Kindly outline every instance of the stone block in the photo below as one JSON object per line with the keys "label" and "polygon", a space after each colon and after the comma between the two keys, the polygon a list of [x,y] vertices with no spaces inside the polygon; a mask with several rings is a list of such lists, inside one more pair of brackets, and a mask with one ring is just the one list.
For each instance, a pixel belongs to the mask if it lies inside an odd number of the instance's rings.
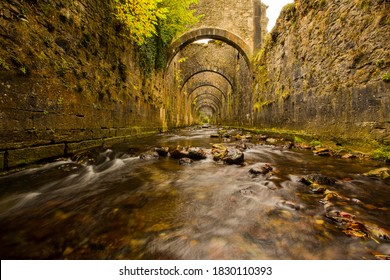
{"label": "stone block", "polygon": [[98,140],[81,141],[83,142],[71,143],[67,144],[67,151],[65,151],[69,154],[73,154],[81,151],[90,149],[102,146],[104,142],[103,141],[102,139],[96,139]]}
{"label": "stone block", "polygon": [[5,152],[0,152],[0,172],[3,171],[4,167],[5,159]]}
{"label": "stone block", "polygon": [[50,145],[37,147],[26,148],[13,150],[8,150],[8,167],[13,168],[11,167],[16,167],[21,165],[25,165],[37,162],[41,160],[58,157],[63,156],[65,148],[65,144],[58,144],[54,145]]}
{"label": "stone block", "polygon": [[104,147],[110,147],[116,144],[120,143],[124,143],[125,141],[125,137],[112,137],[114,138],[110,138],[104,139]]}

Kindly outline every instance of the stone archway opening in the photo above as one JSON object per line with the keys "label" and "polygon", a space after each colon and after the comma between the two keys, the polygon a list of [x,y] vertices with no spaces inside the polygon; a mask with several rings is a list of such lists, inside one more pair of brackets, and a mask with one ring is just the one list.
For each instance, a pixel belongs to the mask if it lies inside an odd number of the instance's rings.
{"label": "stone archway opening", "polygon": [[208,39],[221,41],[226,43],[238,50],[245,60],[248,67],[251,68],[250,58],[253,56],[252,48],[247,45],[243,39],[231,32],[227,30],[216,28],[200,28],[198,29],[192,30],[184,34],[173,42],[168,50],[167,68],[169,67],[172,61],[177,54],[183,49],[187,46],[199,40]]}

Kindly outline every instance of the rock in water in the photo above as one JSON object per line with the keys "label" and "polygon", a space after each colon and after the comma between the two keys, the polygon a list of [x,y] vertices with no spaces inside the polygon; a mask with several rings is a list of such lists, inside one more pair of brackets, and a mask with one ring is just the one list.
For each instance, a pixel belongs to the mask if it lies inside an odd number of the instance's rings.
{"label": "rock in water", "polygon": [[257,165],[253,167],[249,170],[249,173],[253,175],[264,175],[269,173],[274,170],[273,169],[269,164],[260,164],[262,165]]}
{"label": "rock in water", "polygon": [[224,162],[228,164],[242,164],[244,161],[244,153],[238,149],[234,148],[229,148],[227,153],[225,157],[223,159]]}
{"label": "rock in water", "polygon": [[157,152],[153,151],[150,151],[140,154],[140,159],[149,160],[153,159],[157,159],[159,158],[159,154]]}
{"label": "rock in water", "polygon": [[155,148],[155,152],[157,152],[159,156],[163,157],[167,157],[169,152],[169,147],[157,147],[159,148]]}
{"label": "rock in water", "polygon": [[384,167],[383,168],[379,168],[374,170],[372,170],[368,172],[363,174],[365,176],[370,177],[374,177],[379,178],[383,180],[390,178],[390,168]]}
{"label": "rock in water", "polygon": [[200,148],[196,148],[192,147],[188,149],[188,158],[195,160],[200,160],[208,158],[204,150]]}
{"label": "rock in water", "polygon": [[191,165],[193,162],[193,160],[189,158],[182,158],[178,160],[180,166],[181,165],[188,166]]}

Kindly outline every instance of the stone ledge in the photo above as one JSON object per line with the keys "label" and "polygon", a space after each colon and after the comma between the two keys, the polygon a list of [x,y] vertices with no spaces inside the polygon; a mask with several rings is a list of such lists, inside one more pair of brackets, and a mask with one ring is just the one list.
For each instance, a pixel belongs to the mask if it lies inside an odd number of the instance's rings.
{"label": "stone ledge", "polygon": [[8,150],[8,163],[7,167],[10,168],[16,167],[22,165],[26,165],[34,163],[44,159],[46,159],[63,156],[65,149],[65,144],[55,144],[57,145],[52,145],[36,147],[27,148],[14,150]]}
{"label": "stone ledge", "polygon": [[66,153],[69,154],[73,154],[81,151],[90,149],[102,146],[104,142],[103,139],[98,139],[96,140],[91,140],[74,143],[68,143],[66,146]]}

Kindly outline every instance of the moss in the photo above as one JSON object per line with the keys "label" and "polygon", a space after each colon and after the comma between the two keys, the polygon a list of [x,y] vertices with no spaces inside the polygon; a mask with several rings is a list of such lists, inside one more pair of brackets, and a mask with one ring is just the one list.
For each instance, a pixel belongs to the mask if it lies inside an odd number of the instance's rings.
{"label": "moss", "polygon": [[390,81],[390,73],[387,73],[382,76],[382,80],[387,83],[389,83]]}
{"label": "moss", "polygon": [[355,2],[357,5],[359,7],[364,10],[365,10],[369,9],[372,4],[371,0],[355,0]]}
{"label": "moss", "polygon": [[384,59],[381,59],[377,61],[376,64],[377,67],[382,69],[383,67],[384,69],[385,63]]}
{"label": "moss", "polygon": [[8,64],[1,58],[0,59],[0,67],[4,69],[5,70],[10,70],[10,68]]}
{"label": "moss", "polygon": [[297,9],[296,8],[295,3],[289,3],[282,8],[281,15],[282,16],[284,17],[286,21],[289,21],[295,18],[296,16]]}
{"label": "moss", "polygon": [[372,154],[372,156],[374,159],[383,160],[389,161],[390,159],[390,146],[384,146],[375,150]]}
{"label": "moss", "polygon": [[319,146],[323,146],[322,142],[318,140],[313,140],[309,143],[310,145],[310,146],[314,147]]}

